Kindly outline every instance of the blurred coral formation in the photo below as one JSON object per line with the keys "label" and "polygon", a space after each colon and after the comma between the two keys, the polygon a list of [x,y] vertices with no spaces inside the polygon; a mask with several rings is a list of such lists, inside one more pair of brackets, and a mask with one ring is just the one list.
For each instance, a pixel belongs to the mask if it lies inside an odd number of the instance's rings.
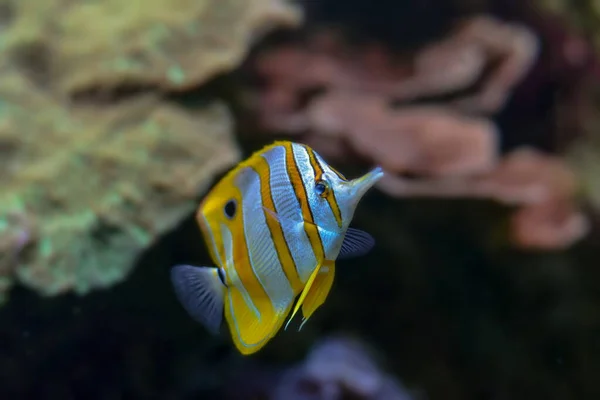
{"label": "blurred coral formation", "polygon": [[274,393],[271,397],[272,400],[310,400],[314,399],[331,400],[358,399],[371,400],[412,400],[413,398],[409,393],[397,380],[383,372],[373,361],[364,346],[359,342],[349,338],[323,338],[309,353],[304,363],[285,372],[279,383],[274,385]]}
{"label": "blurred coral formation", "polygon": [[[237,380],[232,380],[223,393],[223,400],[238,400],[254,398],[269,400],[415,400],[421,397],[414,395],[397,380],[387,373],[376,363],[372,353],[363,342],[356,339],[338,335],[333,335],[320,340],[312,346],[305,359],[297,364],[280,369],[275,373],[271,373],[264,366],[256,365],[248,366],[237,374]],[[252,369],[254,373],[249,373],[248,369]]]}
{"label": "blurred coral formation", "polygon": [[[335,27],[310,32],[300,38],[269,46],[258,53],[253,61],[253,68],[260,83],[250,99],[250,104],[256,104],[261,126],[269,132],[286,135],[309,143],[330,158],[346,162],[352,159],[383,165],[389,174],[378,184],[381,190],[394,197],[465,197],[486,198],[517,207],[511,222],[512,239],[519,247],[548,250],[567,248],[590,232],[589,219],[580,209],[578,178],[562,157],[527,143],[505,152],[502,148],[503,136],[507,135],[493,119],[512,101],[518,104],[528,101],[532,93],[513,93],[524,80],[536,80],[542,72],[532,69],[540,57],[540,40],[533,30],[520,22],[508,22],[485,14],[472,16],[457,24],[451,34],[410,54],[398,56],[383,42],[373,41],[353,46]],[[586,61],[592,50],[580,47],[571,51],[570,68]]]}
{"label": "blurred coral formation", "polygon": [[[0,11],[2,23],[0,95],[0,181],[3,189],[0,195],[0,301],[15,280],[47,296],[72,291],[82,294],[117,283],[128,275],[138,254],[163,233],[173,228],[195,208],[197,196],[209,187],[211,180],[239,160],[240,152],[234,140],[231,113],[219,99],[191,111],[170,101],[167,93],[201,85],[215,76],[232,70],[241,62],[253,40],[270,29],[299,23],[300,12],[282,2],[267,0],[186,1],[77,2],[29,1],[3,2]],[[61,18],[47,19],[51,14]]]}

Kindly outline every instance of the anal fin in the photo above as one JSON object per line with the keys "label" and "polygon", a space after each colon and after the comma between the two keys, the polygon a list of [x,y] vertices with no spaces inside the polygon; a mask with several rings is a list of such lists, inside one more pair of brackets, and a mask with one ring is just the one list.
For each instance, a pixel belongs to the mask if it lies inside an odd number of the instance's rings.
{"label": "anal fin", "polygon": [[313,271],[310,276],[301,293],[299,298],[296,303],[295,307],[284,328],[286,331],[289,324],[297,312],[300,308],[318,275],[320,271],[322,265],[320,262]]}
{"label": "anal fin", "polygon": [[303,326],[316,310],[319,307],[324,303],[332,287],[335,274],[335,262],[327,260],[312,284],[302,305],[303,320],[298,330],[301,330]]}

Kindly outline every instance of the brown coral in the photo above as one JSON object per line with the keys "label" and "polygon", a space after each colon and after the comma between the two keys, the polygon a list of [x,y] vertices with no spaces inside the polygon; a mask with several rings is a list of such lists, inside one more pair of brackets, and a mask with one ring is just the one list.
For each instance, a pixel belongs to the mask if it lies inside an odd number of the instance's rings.
{"label": "brown coral", "polygon": [[400,173],[407,172],[416,174],[442,176],[471,174],[486,171],[493,167],[496,161],[497,136],[495,127],[486,120],[468,117],[440,107],[406,107],[393,112],[382,99],[375,97],[351,95],[340,93],[321,97],[314,101],[308,111],[312,128],[319,132],[344,132],[345,140],[365,158],[379,163],[388,170]]}
{"label": "brown coral", "polygon": [[577,188],[577,181],[575,176],[560,159],[542,154],[531,149],[520,149],[510,154],[501,161],[495,169],[485,174],[463,178],[443,179],[426,179],[418,181],[408,180],[390,174],[382,180],[380,187],[383,191],[397,197],[429,196],[438,197],[471,197],[490,198],[505,204],[523,206],[511,217],[512,238],[516,244],[529,248],[550,249],[560,249],[570,246],[589,231],[589,221],[575,206],[572,200]]}
{"label": "brown coral", "polygon": [[436,95],[468,88],[476,84],[490,64],[496,64],[476,92],[452,104],[467,111],[490,113],[499,111],[505,104],[512,90],[529,71],[538,55],[538,39],[530,30],[519,24],[506,23],[487,16],[480,16],[468,20],[446,39],[423,50],[416,56],[414,63],[415,70],[412,77],[398,84],[393,93],[403,99],[413,99],[418,97]]}
{"label": "brown coral", "polygon": [[[371,44],[362,48],[351,47],[331,31],[310,36],[307,44],[287,44],[278,49],[268,49],[258,54],[254,66],[264,83],[258,94],[258,115],[266,130],[286,133],[313,146],[330,159],[348,160],[349,155],[382,165],[389,173],[378,185],[382,190],[396,197],[415,196],[474,197],[491,198],[503,203],[526,207],[515,214],[512,224],[512,238],[521,246],[533,248],[562,248],[582,237],[588,230],[586,220],[574,204],[577,180],[562,160],[531,150],[518,150],[502,159],[500,141],[503,134],[492,120],[474,115],[493,115],[503,109],[516,87],[530,71],[539,53],[539,40],[531,30],[517,23],[507,23],[488,16],[477,16],[463,22],[446,39],[424,47],[410,60],[394,56],[380,44]],[[443,96],[454,95],[445,101],[438,100],[431,105],[413,104],[419,99]]]}
{"label": "brown coral", "polygon": [[[334,32],[325,32],[312,35],[306,47],[290,46],[271,52],[261,53],[256,61],[257,73],[268,78],[268,85],[262,97],[269,106],[289,112],[294,104],[293,97],[305,90],[324,84],[331,90],[359,91],[379,95],[389,99],[408,101],[423,97],[436,96],[471,88],[479,83],[477,91],[452,104],[469,112],[495,112],[504,106],[511,91],[530,69],[537,57],[539,47],[537,37],[528,29],[521,25],[504,23],[488,16],[480,16],[465,21],[447,39],[426,47],[416,54],[410,66],[400,60],[395,60],[382,45],[373,44],[359,52],[350,50]],[[491,72],[485,71],[492,66]],[[485,73],[485,79],[480,82]]]}

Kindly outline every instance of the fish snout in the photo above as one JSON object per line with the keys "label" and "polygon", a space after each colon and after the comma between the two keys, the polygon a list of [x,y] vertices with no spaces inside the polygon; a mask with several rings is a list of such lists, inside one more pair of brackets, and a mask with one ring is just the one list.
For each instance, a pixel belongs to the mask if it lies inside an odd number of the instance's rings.
{"label": "fish snout", "polygon": [[339,200],[341,208],[345,209],[345,214],[351,218],[358,204],[365,194],[383,177],[384,173],[382,167],[376,167],[364,175],[353,180],[347,182],[344,186],[343,194]]}
{"label": "fish snout", "polygon": [[364,175],[354,180],[350,181],[350,191],[351,197],[355,200],[356,204],[366,193],[370,189],[383,177],[384,173],[382,167],[376,167]]}

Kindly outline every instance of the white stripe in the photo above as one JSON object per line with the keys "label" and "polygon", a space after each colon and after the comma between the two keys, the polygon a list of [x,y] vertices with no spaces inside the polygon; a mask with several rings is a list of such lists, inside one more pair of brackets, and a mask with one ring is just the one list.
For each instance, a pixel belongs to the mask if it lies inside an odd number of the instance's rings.
{"label": "white stripe", "polygon": [[301,207],[300,203],[297,197],[287,171],[286,158],[286,150],[284,146],[279,146],[262,155],[270,166],[270,182],[275,211],[278,215],[285,239],[295,264],[297,273],[302,283],[306,283],[317,262],[314,252],[309,239],[304,229]]}
{"label": "white stripe", "polygon": [[312,212],[314,223],[319,227],[318,231],[324,248],[326,258],[332,260],[337,255],[334,249],[339,246],[340,236],[338,233],[321,228],[326,227],[337,226],[337,222],[333,213],[327,201],[319,196],[314,190],[316,174],[310,162],[309,154],[303,146],[294,143],[292,146],[295,161],[299,170],[303,184],[306,189],[309,206]]}
{"label": "white stripe", "polygon": [[[319,163],[324,172],[324,175],[328,177],[331,185],[335,188],[336,186],[341,185],[347,184],[346,182],[342,181],[340,177],[333,171],[329,165],[318,153],[314,152],[315,157]],[[344,222],[347,218],[346,211],[347,211],[346,207],[341,207],[338,202],[338,208],[339,208],[342,220]],[[336,204],[337,202],[337,196],[336,198]]]}
{"label": "white stripe", "polygon": [[210,241],[212,244],[213,249],[214,253],[217,258],[217,262],[219,263],[218,267],[223,267],[226,265],[225,260],[222,259],[220,253],[217,248],[215,237],[214,233],[203,212],[201,213],[203,220],[204,226],[205,226],[208,232]]}
{"label": "white stripe", "polygon": [[284,272],[281,264],[265,218],[260,188],[260,176],[251,168],[247,167],[241,171],[236,178],[236,182],[242,194],[242,209],[244,234],[246,239],[251,267],[268,296],[276,312],[285,312],[294,298],[293,290]]}
{"label": "white stripe", "polygon": [[[261,314],[254,304],[249,294],[241,281],[233,264],[233,245],[231,232],[226,225],[222,224],[221,229],[225,245],[225,250],[227,261],[227,265],[229,266],[228,271],[231,275],[231,281],[240,292],[250,310],[251,309],[257,317],[258,321],[261,322]],[[240,342],[245,348],[251,348],[259,345],[270,338],[265,338],[259,342],[254,344],[249,344],[243,340],[237,319],[235,310],[233,306],[232,296],[228,294],[228,304],[235,331]]]}
{"label": "white stripe", "polygon": [[238,338],[240,342],[244,347],[249,348],[259,346],[266,341],[270,339],[268,336],[264,338],[258,342],[253,344],[250,344],[244,341],[241,335],[238,322],[234,311],[232,299],[232,296],[228,296],[229,298],[229,303],[228,301],[229,306],[230,314],[233,320],[233,324]]}
{"label": "white stripe", "polygon": [[249,309],[253,311],[260,322],[261,319],[261,314],[255,305],[236,271],[233,259],[234,258],[233,249],[233,239],[231,231],[225,224],[221,224],[220,228],[225,250],[227,272],[233,285],[239,290],[243,298]]}

